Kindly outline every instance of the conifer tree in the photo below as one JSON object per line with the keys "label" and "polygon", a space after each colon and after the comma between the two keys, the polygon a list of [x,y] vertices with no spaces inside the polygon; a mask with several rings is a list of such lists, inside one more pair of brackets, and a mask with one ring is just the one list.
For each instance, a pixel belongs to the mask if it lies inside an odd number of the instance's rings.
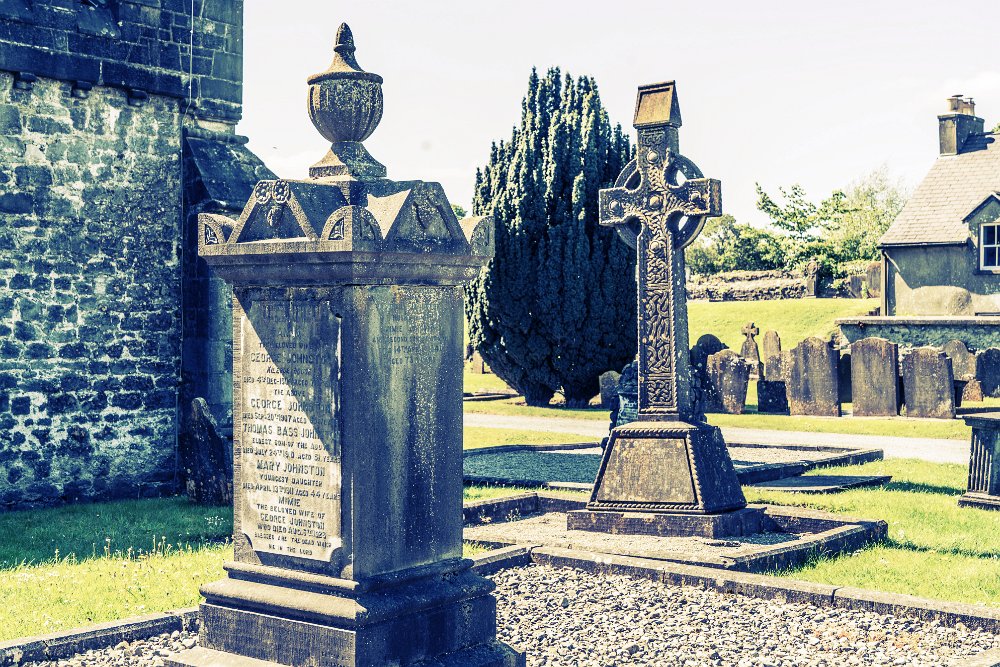
{"label": "conifer tree", "polygon": [[470,340],[497,375],[524,395],[528,405],[545,405],[560,390],[571,407],[583,405],[598,392],[598,377],[604,370],[619,369],[634,357],[636,341],[634,252],[616,238],[614,230],[598,226],[598,190],[611,185],[630,157],[630,141],[619,124],[612,128],[592,77],[563,77],[558,67],[541,76],[533,69],[522,105],[522,118],[509,139],[491,147],[489,163],[477,172],[473,211],[477,215],[492,215],[496,225],[496,253],[487,270],[466,290]]}

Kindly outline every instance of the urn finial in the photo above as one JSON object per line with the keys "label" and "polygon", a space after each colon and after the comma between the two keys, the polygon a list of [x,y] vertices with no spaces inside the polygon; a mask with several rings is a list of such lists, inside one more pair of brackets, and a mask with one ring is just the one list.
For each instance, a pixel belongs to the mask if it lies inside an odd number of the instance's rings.
{"label": "urn finial", "polygon": [[309,77],[308,109],[311,120],[322,136],[332,143],[331,148],[324,159],[310,168],[311,178],[332,178],[340,180],[365,180],[385,177],[386,169],[370,155],[361,143],[372,134],[381,119],[383,109],[382,76],[365,71],[357,64],[353,34],[347,23],[342,23],[337,32],[333,60],[327,70]]}

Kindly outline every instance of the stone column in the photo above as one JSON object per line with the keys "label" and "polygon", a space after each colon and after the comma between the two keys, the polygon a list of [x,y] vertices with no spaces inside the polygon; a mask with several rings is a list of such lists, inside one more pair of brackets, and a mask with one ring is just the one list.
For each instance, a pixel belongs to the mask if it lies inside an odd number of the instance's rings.
{"label": "stone column", "polygon": [[995,412],[964,417],[966,423],[972,428],[969,473],[967,492],[959,498],[958,505],[964,507],[975,507],[985,509],[1000,510],[1000,412]]}
{"label": "stone column", "polygon": [[173,666],[256,665],[393,666],[422,664],[504,667],[523,664],[523,657],[496,640],[493,584],[470,570],[471,562],[462,557],[462,425],[463,285],[476,276],[492,252],[492,221],[482,221],[467,240],[439,184],[391,181],[361,143],[375,129],[382,112],[381,78],[358,67],[350,30],[342,24],[330,69],[309,79],[309,112],[314,123],[332,147],[304,181],[262,180],[231,231],[218,216],[200,216],[199,253],[233,288],[233,364],[235,561],[225,564],[228,578],[203,586],[201,645],[169,661]]}

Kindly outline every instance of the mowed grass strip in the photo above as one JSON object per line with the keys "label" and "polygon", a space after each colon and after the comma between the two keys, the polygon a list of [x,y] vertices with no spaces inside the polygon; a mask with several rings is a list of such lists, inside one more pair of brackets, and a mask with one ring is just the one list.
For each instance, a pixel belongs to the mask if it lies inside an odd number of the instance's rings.
{"label": "mowed grass strip", "polygon": [[967,470],[966,466],[894,459],[861,465],[815,470],[808,474],[893,475],[892,482],[882,488],[853,490],[830,495],[805,495],[748,487],[743,489],[749,502],[802,506],[858,517],[885,520],[889,526],[887,543],[838,558],[817,560],[804,567],[783,572],[784,576],[833,585],[858,587],[943,600],[985,604],[1000,608],[1000,513],[957,506],[957,498],[965,489]]}
{"label": "mowed grass strip", "polygon": [[774,330],[780,335],[783,349],[790,349],[812,335],[826,339],[837,330],[835,319],[865,315],[880,304],[877,299],[786,299],[745,302],[726,302],[688,301],[689,344],[693,345],[703,334],[713,334],[730,348],[739,351],[745,338],[741,331],[746,322],[754,321],[761,332],[757,339],[761,344],[765,330]]}
{"label": "mowed grass strip", "polygon": [[83,560],[68,558],[41,564],[20,566],[7,571],[0,578],[0,641],[60,631],[133,616],[197,605],[200,601],[199,586],[224,576],[222,562],[233,557],[230,543],[196,548],[172,549],[137,557],[120,554]]}
{"label": "mowed grass strip", "polygon": [[589,439],[585,436],[563,433],[483,427],[464,427],[464,449],[468,450],[499,445],[524,444],[561,444],[585,442]]}

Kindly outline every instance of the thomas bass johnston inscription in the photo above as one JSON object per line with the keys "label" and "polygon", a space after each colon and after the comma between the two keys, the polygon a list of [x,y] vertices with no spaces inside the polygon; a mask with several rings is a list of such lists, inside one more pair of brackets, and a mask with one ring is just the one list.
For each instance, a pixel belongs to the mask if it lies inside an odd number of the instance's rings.
{"label": "thomas bass johnston inscription", "polygon": [[241,517],[242,530],[256,551],[326,561],[342,546],[340,519],[341,499],[341,445],[338,425],[340,374],[340,319],[327,301],[298,300],[254,302],[240,322],[240,381],[238,419],[240,481],[243,498]]}

